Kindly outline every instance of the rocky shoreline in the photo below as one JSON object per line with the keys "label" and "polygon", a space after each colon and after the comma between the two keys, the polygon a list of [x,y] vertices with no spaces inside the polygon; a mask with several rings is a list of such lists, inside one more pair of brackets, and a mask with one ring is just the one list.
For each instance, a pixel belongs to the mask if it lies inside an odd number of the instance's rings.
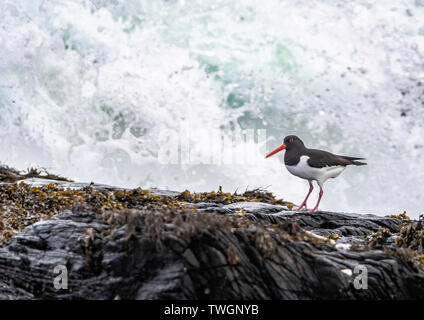
{"label": "rocky shoreline", "polygon": [[[352,214],[320,211],[315,213],[293,211],[293,204],[279,199],[264,190],[254,190],[239,194],[224,193],[221,189],[208,193],[179,192],[138,189],[130,190],[95,184],[76,183],[57,176],[35,172],[29,177],[14,171],[15,176],[7,175],[7,167],[0,170],[0,264],[0,299],[424,299],[424,219],[411,220],[405,215],[383,217],[370,214]],[[54,282],[58,274],[55,269],[58,265],[66,268],[67,288],[55,288]],[[362,286],[358,288],[358,275]]]}

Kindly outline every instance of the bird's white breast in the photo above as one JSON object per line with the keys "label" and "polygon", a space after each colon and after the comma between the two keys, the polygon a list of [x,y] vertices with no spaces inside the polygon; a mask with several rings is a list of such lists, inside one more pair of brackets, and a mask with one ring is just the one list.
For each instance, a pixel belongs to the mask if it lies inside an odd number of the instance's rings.
{"label": "bird's white breast", "polygon": [[287,170],[292,174],[301,178],[309,180],[316,180],[321,186],[327,179],[336,177],[346,168],[343,166],[329,166],[321,168],[317,168],[309,166],[308,161],[309,157],[304,155],[300,157],[300,160],[298,164],[294,166],[290,166],[286,165]]}

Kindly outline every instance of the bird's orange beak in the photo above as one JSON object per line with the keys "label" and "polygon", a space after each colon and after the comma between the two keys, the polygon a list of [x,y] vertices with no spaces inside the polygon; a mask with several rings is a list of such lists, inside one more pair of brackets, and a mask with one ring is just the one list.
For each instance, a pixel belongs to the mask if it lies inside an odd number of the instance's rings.
{"label": "bird's orange beak", "polygon": [[281,151],[282,150],[286,149],[286,145],[284,144],[281,145],[281,146],[277,148],[273,151],[271,152],[267,155],[266,156],[265,158],[267,158]]}

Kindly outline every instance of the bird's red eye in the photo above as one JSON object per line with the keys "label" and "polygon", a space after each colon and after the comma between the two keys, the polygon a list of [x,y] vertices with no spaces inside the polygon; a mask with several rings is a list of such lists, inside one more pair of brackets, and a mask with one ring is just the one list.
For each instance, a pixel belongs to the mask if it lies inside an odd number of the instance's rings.
{"label": "bird's red eye", "polygon": [[289,141],[291,143],[295,140],[292,138],[290,138]]}

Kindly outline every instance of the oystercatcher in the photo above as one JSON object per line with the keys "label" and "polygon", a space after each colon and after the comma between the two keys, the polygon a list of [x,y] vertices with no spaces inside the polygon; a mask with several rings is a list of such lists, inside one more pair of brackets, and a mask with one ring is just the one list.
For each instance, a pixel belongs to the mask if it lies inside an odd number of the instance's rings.
{"label": "oystercatcher", "polygon": [[306,148],[302,140],[298,137],[294,135],[290,135],[285,137],[282,145],[264,157],[267,158],[277,153],[282,150],[287,149],[284,158],[285,166],[290,173],[301,178],[308,180],[309,184],[309,191],[307,194],[305,199],[298,208],[299,211],[303,208],[307,209],[307,200],[313,189],[312,181],[316,180],[320,188],[319,197],[316,206],[309,212],[316,212],[317,210],[323,194],[323,185],[327,179],[337,177],[349,165],[361,166],[367,164],[356,160],[366,160],[363,158],[353,157],[337,155],[321,150]]}

